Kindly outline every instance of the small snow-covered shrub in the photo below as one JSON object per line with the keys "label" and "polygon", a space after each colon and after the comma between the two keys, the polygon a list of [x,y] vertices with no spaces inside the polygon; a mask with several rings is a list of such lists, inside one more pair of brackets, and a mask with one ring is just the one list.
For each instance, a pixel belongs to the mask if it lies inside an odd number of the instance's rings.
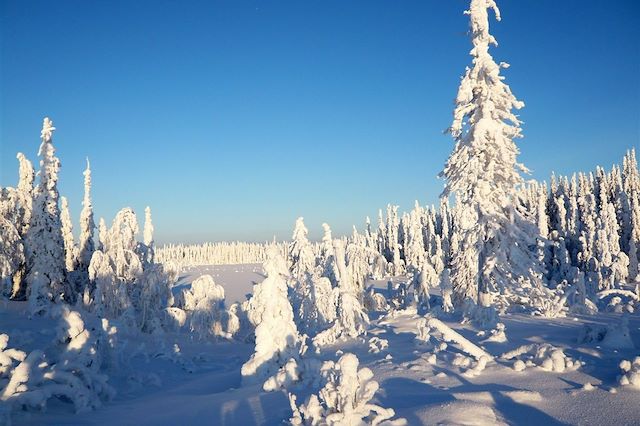
{"label": "small snow-covered shrub", "polygon": [[[494,329],[490,330],[487,338],[482,342],[492,342],[503,343],[507,341],[506,330],[506,326],[502,323],[497,323]],[[487,335],[487,332],[481,332],[481,335]]]}
{"label": "small snow-covered shrub", "polygon": [[389,421],[395,414],[393,409],[386,409],[370,402],[379,387],[378,383],[373,380],[373,372],[367,368],[359,369],[359,360],[354,354],[346,353],[337,362],[327,361],[322,365],[321,373],[326,382],[324,386],[317,395],[311,395],[304,404],[296,405],[296,398],[293,394],[289,394],[293,415],[290,421],[293,425],[326,425],[331,426],[354,425],[396,425],[407,424],[404,419]]}
{"label": "small snow-covered shrub", "polygon": [[18,363],[23,361],[26,357],[26,353],[17,349],[7,348],[9,340],[9,336],[6,334],[0,334],[0,388],[3,388],[5,384],[2,380],[6,378],[9,371]]}
{"label": "small snow-covered shrub", "polygon": [[506,360],[515,360],[513,366],[514,370],[521,371],[528,367],[532,367],[536,366],[546,371],[553,372],[562,372],[576,370],[584,364],[580,361],[572,358],[564,354],[563,350],[546,343],[541,344],[536,344],[524,345],[501,355],[501,359]]}
{"label": "small snow-covered shrub", "polygon": [[263,385],[264,391],[270,391],[285,388],[289,391],[293,389],[301,389],[318,388],[323,385],[321,384],[322,377],[320,373],[322,365],[321,361],[315,358],[307,357],[301,357],[300,359],[292,358],[280,368],[276,374],[267,379]]}
{"label": "small snow-covered shrub", "polygon": [[640,355],[632,361],[627,360],[623,360],[619,365],[623,373],[619,379],[619,383],[624,386],[628,385],[638,389],[640,389]]}
{"label": "small snow-covered shrub", "polygon": [[369,341],[369,352],[372,353],[378,353],[388,348],[388,340],[377,337],[372,337]]}

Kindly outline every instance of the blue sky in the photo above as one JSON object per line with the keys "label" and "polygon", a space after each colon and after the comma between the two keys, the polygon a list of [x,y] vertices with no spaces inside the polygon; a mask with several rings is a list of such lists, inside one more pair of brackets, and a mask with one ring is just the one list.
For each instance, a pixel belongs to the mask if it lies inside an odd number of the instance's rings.
{"label": "blue sky", "polygon": [[[95,213],[110,221],[120,207],[133,206],[142,221],[144,206],[152,206],[157,241],[263,240],[289,237],[295,218],[303,215],[313,238],[319,237],[322,221],[331,224],[336,234],[346,233],[390,202],[409,210],[414,201],[435,202],[444,184],[436,178],[454,144],[442,131],[449,125],[458,81],[470,59],[465,0],[383,0],[69,1],[0,0],[0,185],[15,185],[17,177],[16,151],[36,160],[42,117],[51,116],[57,128],[54,141],[62,162],[60,191],[69,198],[74,220],[79,217],[85,156],[91,159],[94,179],[93,194]],[[640,2],[636,0],[501,0],[502,22],[491,21],[491,31],[501,45],[491,51],[497,60],[511,63],[505,80],[526,106],[520,114],[525,123],[520,160],[533,170],[532,178],[547,179],[551,171],[567,173],[619,162],[626,149],[640,146]]]}

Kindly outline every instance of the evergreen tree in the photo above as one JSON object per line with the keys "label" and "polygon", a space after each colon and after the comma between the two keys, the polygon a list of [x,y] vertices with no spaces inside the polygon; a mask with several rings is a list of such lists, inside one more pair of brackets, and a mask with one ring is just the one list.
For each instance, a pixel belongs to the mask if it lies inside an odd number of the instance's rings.
{"label": "evergreen tree", "polygon": [[[528,170],[515,159],[519,151],[513,139],[521,137],[520,121],[513,111],[521,108],[525,105],[516,99],[500,74],[500,68],[507,68],[508,64],[497,65],[489,53],[490,44],[498,44],[489,32],[488,10],[493,9],[499,21],[500,15],[494,0],[472,0],[468,14],[470,18],[473,66],[467,69],[459,87],[453,123],[449,131],[457,143],[441,175],[447,179],[443,197],[455,192],[465,213],[461,217],[471,219],[460,226],[464,256],[453,263],[452,280],[455,286],[462,286],[465,290],[456,292],[467,297],[476,297],[481,306],[491,306],[490,293],[526,280],[531,285],[540,287],[539,276],[542,267],[531,247],[535,247],[535,225],[515,206],[516,188],[524,183],[521,173]],[[472,275],[456,285],[457,275]],[[470,270],[467,265],[470,261],[478,266]],[[475,280],[477,289],[472,290],[470,280]],[[459,274],[456,268],[466,268],[465,274]]]}
{"label": "evergreen tree", "polygon": [[306,276],[312,274],[315,266],[315,261],[311,245],[307,238],[308,231],[304,224],[303,218],[299,217],[296,221],[291,242],[288,248],[288,259],[289,269],[292,277],[298,280],[305,280]]}
{"label": "evergreen tree", "polygon": [[87,166],[84,172],[84,196],[82,204],[82,209],[80,219],[80,235],[78,261],[78,269],[82,271],[87,271],[94,251],[95,251],[94,234],[95,225],[94,220],[91,196],[91,172],[89,160],[87,158]]}
{"label": "evergreen tree", "polygon": [[293,311],[288,299],[286,277],[287,273],[285,261],[275,248],[270,248],[269,258],[263,266],[267,277],[264,281],[254,286],[253,295],[250,300],[248,313],[249,319],[256,327],[255,334],[255,352],[247,362],[242,366],[241,371],[244,382],[251,383],[261,382],[274,374],[292,358],[297,358],[301,339],[294,321]]}
{"label": "evergreen tree", "polygon": [[9,196],[9,191],[5,188],[0,187],[0,294],[4,293],[6,294],[10,293],[15,294],[16,288],[11,286],[13,278],[17,273],[20,267],[24,263],[24,250],[22,241],[12,219],[12,211],[14,206]]}
{"label": "evergreen tree", "polygon": [[76,259],[76,248],[73,235],[73,231],[67,198],[63,196],[61,198],[61,230],[64,244],[65,260],[65,264],[67,272],[74,271]]}
{"label": "evergreen tree", "polygon": [[36,189],[30,226],[27,237],[28,242],[27,259],[28,272],[26,278],[30,310],[32,314],[41,314],[48,310],[49,303],[61,299],[73,302],[74,296],[67,282],[65,265],[64,244],[62,236],[57,184],[60,162],[55,155],[55,149],[52,142],[53,124],[49,118],[44,118],[41,134],[42,142],[38,154],[41,158],[39,175],[39,183]]}
{"label": "evergreen tree", "polygon": [[21,242],[17,247],[21,247],[20,261],[13,275],[13,285],[11,295],[12,299],[23,300],[26,296],[26,283],[25,279],[27,271],[26,255],[27,235],[29,230],[33,208],[34,186],[35,172],[32,164],[22,153],[18,153],[17,158],[19,162],[19,181],[15,192],[16,198],[17,215],[13,222]]}

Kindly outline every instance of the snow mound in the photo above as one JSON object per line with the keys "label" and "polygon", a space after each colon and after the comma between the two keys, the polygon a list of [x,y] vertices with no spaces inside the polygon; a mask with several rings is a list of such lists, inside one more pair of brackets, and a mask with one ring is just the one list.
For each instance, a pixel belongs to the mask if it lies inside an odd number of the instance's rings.
{"label": "snow mound", "polygon": [[526,368],[536,366],[546,371],[553,372],[575,371],[585,363],[574,359],[564,354],[563,350],[552,345],[545,343],[543,344],[536,344],[524,345],[503,354],[500,358],[504,360],[515,360],[512,367],[515,371],[522,371]]}
{"label": "snow mound", "polygon": [[635,348],[632,340],[628,324],[628,318],[623,317],[619,324],[609,324],[605,326],[600,326],[588,324],[584,324],[580,331],[577,339],[578,343],[596,343],[601,344],[606,347],[618,349],[627,348]]}
{"label": "snow mound", "polygon": [[640,355],[632,361],[624,360],[620,363],[620,367],[623,373],[619,379],[619,383],[624,386],[631,386],[637,389],[640,389]]}
{"label": "snow mound", "polygon": [[372,353],[378,353],[388,348],[389,344],[388,340],[377,337],[372,337],[369,341],[369,352]]}

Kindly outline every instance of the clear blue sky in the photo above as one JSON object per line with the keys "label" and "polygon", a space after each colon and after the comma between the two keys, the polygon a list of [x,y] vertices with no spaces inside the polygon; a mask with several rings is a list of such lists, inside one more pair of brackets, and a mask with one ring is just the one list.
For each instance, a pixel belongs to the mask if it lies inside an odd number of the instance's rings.
{"label": "clear blue sky", "polygon": [[[443,184],[436,178],[454,144],[442,131],[449,125],[458,81],[470,59],[464,0],[392,0],[60,1],[1,0],[0,121],[0,185],[16,185],[18,150],[36,161],[42,117],[49,115],[58,129],[54,140],[62,165],[60,189],[69,199],[74,219],[79,217],[85,156],[91,159],[94,179],[93,196],[96,215],[111,220],[120,207],[133,206],[142,221],[144,205],[152,206],[157,241],[260,240],[289,237],[295,218],[302,215],[316,239],[324,220],[339,234],[348,232],[390,202],[409,210],[415,200],[435,202]],[[527,104],[520,114],[525,123],[521,160],[533,170],[533,178],[547,179],[552,169],[563,174],[618,162],[627,148],[640,146],[640,0],[498,0],[504,21],[490,23],[500,46],[492,51],[496,59],[513,65],[504,73],[515,94]]]}

